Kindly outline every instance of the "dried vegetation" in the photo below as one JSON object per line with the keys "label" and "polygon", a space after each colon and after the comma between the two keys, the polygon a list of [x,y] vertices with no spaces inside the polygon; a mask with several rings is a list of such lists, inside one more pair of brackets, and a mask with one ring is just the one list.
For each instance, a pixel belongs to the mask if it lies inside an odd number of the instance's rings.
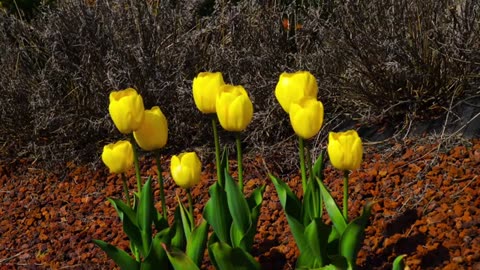
{"label": "dried vegetation", "polygon": [[[205,70],[222,71],[227,82],[244,85],[253,98],[256,114],[244,141],[251,148],[267,152],[277,143],[286,141],[292,133],[287,118],[276,103],[273,93],[279,74],[284,71],[309,70],[317,77],[320,89],[319,97],[325,104],[328,129],[333,128],[347,116],[369,121],[384,119],[396,121],[405,117],[430,116],[447,111],[452,101],[476,95],[479,91],[480,51],[480,3],[474,0],[324,1],[137,1],[126,0],[65,1],[40,8],[32,19],[0,11],[0,83],[2,92],[0,96],[0,153],[5,157],[29,157],[56,162],[76,159],[86,161],[96,160],[103,144],[120,138],[108,116],[108,93],[113,90],[134,87],[143,95],[146,107],[161,106],[169,121],[170,135],[168,149],[176,151],[201,147],[210,141],[209,121],[195,109],[191,93],[191,81],[197,73]],[[290,25],[298,26],[289,30],[282,25],[282,18],[290,18]],[[222,139],[229,140],[228,134],[222,134]]]}

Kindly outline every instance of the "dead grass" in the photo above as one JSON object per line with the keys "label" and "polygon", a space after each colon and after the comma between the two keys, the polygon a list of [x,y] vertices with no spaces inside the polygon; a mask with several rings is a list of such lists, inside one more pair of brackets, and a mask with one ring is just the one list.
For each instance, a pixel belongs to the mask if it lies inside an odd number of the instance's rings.
{"label": "dead grass", "polygon": [[[293,1],[220,1],[210,4],[205,1],[102,1],[62,1],[53,6],[43,8],[30,22],[4,13],[0,14],[0,45],[3,51],[0,55],[0,83],[2,90],[0,97],[0,146],[2,156],[15,157],[23,156],[55,162],[75,159],[86,161],[96,160],[104,143],[120,138],[108,116],[108,92],[133,86],[143,95],[147,108],[156,105],[161,106],[169,121],[170,135],[167,152],[203,147],[211,141],[209,120],[196,110],[191,94],[191,81],[199,71],[223,71],[226,82],[245,85],[253,100],[256,114],[245,135],[245,143],[248,148],[267,153],[278,150],[278,142],[289,140],[292,133],[287,118],[276,102],[273,92],[279,74],[284,71],[309,70],[317,77],[320,88],[319,98],[325,103],[328,128],[335,128],[348,117],[370,122],[387,118],[398,121],[407,115],[413,119],[445,113],[452,103],[478,93],[480,65],[480,20],[480,4],[473,0],[412,1],[404,0],[389,2],[375,0],[340,3],[336,1],[306,1],[303,6]],[[301,29],[285,31],[280,21],[286,16],[301,24]],[[323,133],[314,141],[314,147],[325,142]],[[223,142],[231,141],[227,133],[221,133]]]}

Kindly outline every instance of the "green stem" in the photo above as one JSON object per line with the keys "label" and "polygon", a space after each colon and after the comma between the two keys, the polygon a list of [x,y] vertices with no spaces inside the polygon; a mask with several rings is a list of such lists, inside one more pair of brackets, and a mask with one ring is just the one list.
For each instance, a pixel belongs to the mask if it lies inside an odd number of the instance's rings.
{"label": "green stem", "polygon": [[348,171],[344,171],[344,184],[343,189],[344,187],[343,202],[343,215],[347,223],[348,223],[348,183],[349,173]]}
{"label": "green stem", "polygon": [[305,142],[304,145],[305,151],[306,163],[308,170],[309,175],[308,177],[308,181],[313,181],[313,175],[312,164],[311,157],[308,145],[308,142]]}
{"label": "green stem", "polygon": [[162,213],[165,220],[167,220],[167,212],[165,199],[164,186],[164,181],[163,181],[161,165],[160,160],[160,155],[159,151],[155,151],[155,158],[157,167],[158,179],[160,192],[160,196],[162,207]]}
{"label": "green stem", "polygon": [[136,261],[139,262],[140,262],[140,256],[138,248],[137,248],[133,242],[130,242],[130,248],[135,257]]}
{"label": "green stem", "polygon": [[217,180],[222,188],[224,187],[223,183],[223,176],[221,167],[220,152],[219,135],[218,137],[217,125],[216,116],[215,114],[212,118],[212,126],[214,135],[215,151],[216,164],[217,174]]}
{"label": "green stem", "polygon": [[137,181],[138,193],[140,196],[142,186],[141,183],[140,169],[139,165],[138,154],[135,147],[136,143],[132,132],[132,134],[130,135],[130,139],[132,146],[133,151],[134,159],[135,172]]}
{"label": "green stem", "polygon": [[238,176],[238,180],[240,189],[243,194],[244,183],[243,182],[243,173],[242,154],[242,150],[241,146],[240,133],[237,133],[236,136],[237,157]]}
{"label": "green stem", "polygon": [[304,142],[303,138],[299,136],[298,138],[299,140],[299,151],[300,163],[301,171],[302,183],[303,193],[305,197],[307,183],[306,174],[305,158],[304,147]]}
{"label": "green stem", "polygon": [[187,194],[189,205],[189,211],[192,218],[193,218],[193,205],[191,193],[189,187],[187,190],[186,188]]}
{"label": "green stem", "polygon": [[128,187],[127,185],[127,181],[126,177],[124,173],[121,173],[122,180],[123,184],[123,187],[127,203],[129,207],[132,207],[130,198],[129,193]]}

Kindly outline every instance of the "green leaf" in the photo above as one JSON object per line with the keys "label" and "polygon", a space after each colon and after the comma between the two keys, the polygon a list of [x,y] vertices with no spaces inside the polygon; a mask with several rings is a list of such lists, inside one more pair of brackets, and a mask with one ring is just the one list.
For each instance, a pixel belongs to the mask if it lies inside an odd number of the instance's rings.
{"label": "green leaf", "polygon": [[348,262],[346,258],[337,254],[338,255],[334,255],[330,256],[331,264],[332,266],[333,264],[336,268],[337,269],[346,269],[350,270],[352,269]]}
{"label": "green leaf", "polygon": [[289,187],[282,181],[272,175],[269,175],[276,188],[278,195],[279,199],[281,203],[287,218],[288,223],[297,245],[301,253],[311,254],[305,257],[308,257],[313,254],[310,248],[307,240],[304,235],[305,227],[301,221],[301,210],[302,206],[299,200],[293,193]]}
{"label": "green leaf", "polygon": [[394,261],[392,266],[392,270],[404,270],[405,268],[404,257],[406,257],[405,253],[404,255],[400,255],[396,257]]}
{"label": "green leaf", "polygon": [[293,218],[297,220],[301,220],[301,216],[302,204],[296,196],[291,190],[286,183],[285,183],[271,174],[268,175],[274,184],[281,204],[285,212]]}
{"label": "green leaf", "polygon": [[186,240],[182,222],[180,210],[180,206],[177,206],[177,207],[174,214],[174,222],[171,228],[175,228],[171,231],[172,236],[171,245],[172,246],[181,250],[184,250],[186,246]]}
{"label": "green leaf", "polygon": [[371,208],[374,203],[368,201],[364,208],[361,216],[353,220],[347,227],[343,233],[340,238],[339,249],[340,255],[344,256],[353,267],[356,263],[357,254],[360,249],[362,243],[364,239],[364,231],[369,219],[371,211]]}
{"label": "green leaf", "polygon": [[347,226],[345,218],[344,218],[342,213],[335,201],[332,197],[328,190],[322,182],[318,180],[320,179],[316,179],[317,183],[319,184],[325,207],[335,227],[335,228],[340,235],[343,234],[343,233]]}
{"label": "green leaf", "polygon": [[106,252],[109,257],[123,270],[131,270],[140,269],[140,263],[134,260],[129,254],[122,250],[112,245],[100,240],[93,240],[94,243],[99,246],[102,250]]}
{"label": "green leaf", "polygon": [[323,223],[322,218],[314,218],[311,222],[305,229],[305,237],[307,240],[315,258],[319,265],[317,266],[324,266],[327,262],[328,259],[327,254],[327,249],[328,239],[330,232],[332,228]]}
{"label": "green leaf", "polygon": [[121,221],[123,221],[124,215],[127,215],[129,219],[133,222],[134,222],[135,227],[137,225],[136,220],[136,215],[135,213],[130,206],[126,205],[122,200],[110,198],[107,198],[107,199],[112,205],[115,209],[120,218]]}
{"label": "green leaf", "polygon": [[210,236],[208,240],[207,241],[207,247],[210,260],[214,266],[216,268],[214,269],[219,269],[219,267],[215,260],[215,258],[213,254],[212,248],[213,244],[219,241],[218,237],[216,235],[214,231]]}
{"label": "green leaf", "polygon": [[218,266],[217,269],[234,270],[261,270],[260,265],[251,255],[240,248],[231,248],[228,244],[220,242],[215,243],[210,246],[212,254]]}
{"label": "green leaf", "polygon": [[[245,234],[250,227],[251,223],[251,216],[247,201],[246,200],[240,189],[231,176],[226,170],[225,172],[225,177],[226,191],[228,206],[230,213],[237,228],[241,234]],[[240,243],[232,243],[235,248]]]}
{"label": "green leaf", "polygon": [[200,266],[202,262],[206,246],[208,235],[208,230],[209,226],[206,220],[202,220],[202,221],[198,226],[194,228],[187,242],[186,253],[189,258],[198,266]]}
{"label": "green leaf", "polygon": [[165,244],[161,244],[166,252],[169,259],[175,270],[199,270],[199,268],[186,254],[179,250],[173,247],[169,249],[167,247]]}
{"label": "green leaf", "polygon": [[313,168],[313,172],[314,178],[318,178],[319,180],[323,182],[324,176],[323,178],[324,162],[325,150],[322,150],[319,156],[315,162]]}
{"label": "green leaf", "polygon": [[251,214],[251,225],[246,233],[241,238],[240,242],[240,246],[244,248],[248,252],[250,252],[253,245],[254,238],[257,231],[257,225],[259,217],[263,199],[263,194],[265,189],[265,185],[262,186],[255,189],[247,200],[248,206],[250,210]]}
{"label": "green leaf", "polygon": [[142,243],[141,250],[143,255],[146,256],[149,252],[152,236],[152,210],[154,207],[153,202],[153,198],[151,186],[151,178],[150,176],[142,188],[140,198],[140,202],[137,214],[137,221],[139,226],[142,239]]}
{"label": "green leaf", "polygon": [[164,218],[162,214],[159,212],[157,210],[154,206],[152,209],[152,213],[153,221],[155,228],[158,231],[160,231],[164,229],[169,227],[168,220]]}
{"label": "green leaf", "polygon": [[230,227],[232,223],[232,218],[229,211],[227,201],[227,196],[225,190],[222,189],[218,182],[215,182],[210,188],[209,192],[210,198],[206,204],[204,208],[203,216],[208,223],[212,226],[213,230],[219,239],[223,242],[230,243]]}
{"label": "green leaf", "polygon": [[305,254],[306,257],[311,259],[312,263],[314,259],[313,253],[310,247],[309,242],[305,235],[305,226],[300,222],[296,219],[287,214],[286,213],[286,217],[291,230],[292,234],[299,249],[301,254]]}
{"label": "green leaf", "polygon": [[122,222],[123,229],[134,246],[141,247],[142,243],[141,233],[136,220],[136,215],[134,211],[127,205],[121,200],[107,198],[114,207],[121,218]]}
{"label": "green leaf", "polygon": [[156,234],[152,241],[152,247],[148,255],[142,263],[141,266],[141,270],[169,269],[168,268],[170,264],[169,260],[165,251],[162,247],[162,243],[165,244],[169,244],[171,239],[170,228],[166,228]]}
{"label": "green leaf", "polygon": [[320,189],[318,185],[317,181],[308,181],[306,191],[303,199],[302,212],[302,220],[304,225],[307,226],[314,219],[320,216],[320,210],[322,206],[320,204],[321,200],[321,196]]}
{"label": "green leaf", "polygon": [[193,222],[193,218],[190,213],[181,202],[178,196],[177,195],[178,206],[180,210],[182,224],[183,226],[183,230],[185,234],[185,238],[188,239],[193,228],[192,227],[194,226]]}

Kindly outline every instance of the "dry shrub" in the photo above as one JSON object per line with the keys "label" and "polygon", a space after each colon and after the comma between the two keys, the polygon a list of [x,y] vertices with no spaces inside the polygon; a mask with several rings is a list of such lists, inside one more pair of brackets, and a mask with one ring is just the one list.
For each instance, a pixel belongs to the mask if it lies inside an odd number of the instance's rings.
{"label": "dry shrub", "polygon": [[[146,108],[159,104],[169,120],[170,135],[168,150],[177,151],[211,145],[210,120],[195,109],[191,93],[191,81],[199,71],[222,71],[226,82],[244,85],[253,98],[256,114],[245,135],[246,146],[268,152],[280,142],[292,141],[288,119],[275,101],[273,91],[280,72],[308,69],[318,78],[320,89],[319,97],[326,105],[327,120],[340,113],[395,117],[399,115],[436,113],[448,105],[452,97],[459,98],[478,92],[480,53],[479,27],[480,4],[475,0],[383,1],[306,1],[311,4],[306,7],[294,2],[258,1],[143,1],[122,0],[74,1],[59,1],[55,7],[45,8],[30,22],[0,13],[0,43],[5,52],[0,55],[0,84],[3,88],[0,103],[2,154],[15,157],[24,155],[54,161],[78,160],[96,160],[103,145],[121,137],[108,117],[108,93],[113,90],[134,87],[143,95]],[[286,31],[280,24],[285,13],[301,23],[301,29]],[[222,132],[222,140],[227,143],[232,138]]]}

